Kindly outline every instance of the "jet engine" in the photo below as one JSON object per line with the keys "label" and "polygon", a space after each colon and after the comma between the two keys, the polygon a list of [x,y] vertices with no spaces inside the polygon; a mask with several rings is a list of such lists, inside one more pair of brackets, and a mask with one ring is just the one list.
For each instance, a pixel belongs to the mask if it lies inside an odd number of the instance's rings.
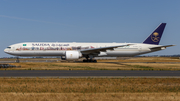
{"label": "jet engine", "polygon": [[65,56],[61,58],[63,59],[61,60],[73,60],[78,59],[82,57],[82,54],[78,51],[66,51]]}

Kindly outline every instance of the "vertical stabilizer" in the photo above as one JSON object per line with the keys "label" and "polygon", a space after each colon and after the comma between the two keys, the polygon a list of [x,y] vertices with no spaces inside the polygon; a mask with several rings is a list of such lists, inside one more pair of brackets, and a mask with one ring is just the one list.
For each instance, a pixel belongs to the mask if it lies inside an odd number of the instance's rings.
{"label": "vertical stabilizer", "polygon": [[148,44],[153,44],[158,45],[160,41],[162,35],[165,27],[166,25],[166,23],[161,23],[152,33],[143,43]]}

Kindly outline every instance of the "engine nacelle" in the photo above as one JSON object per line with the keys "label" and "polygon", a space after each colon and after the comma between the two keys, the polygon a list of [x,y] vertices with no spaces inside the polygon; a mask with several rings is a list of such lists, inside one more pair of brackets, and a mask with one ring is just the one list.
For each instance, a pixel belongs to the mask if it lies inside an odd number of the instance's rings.
{"label": "engine nacelle", "polygon": [[82,54],[80,52],[76,51],[66,51],[65,56],[65,60],[73,60],[78,59],[82,57]]}

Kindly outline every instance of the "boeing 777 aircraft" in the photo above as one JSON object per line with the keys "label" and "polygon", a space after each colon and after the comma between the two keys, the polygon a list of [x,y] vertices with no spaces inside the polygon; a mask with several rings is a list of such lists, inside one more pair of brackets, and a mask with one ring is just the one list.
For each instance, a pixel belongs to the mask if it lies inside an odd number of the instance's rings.
{"label": "boeing 777 aircraft", "polygon": [[131,57],[143,54],[157,51],[166,49],[166,47],[175,46],[173,45],[159,45],[160,40],[164,30],[166,23],[161,23],[143,43],[80,43],[72,42],[74,43],[65,42],[61,43],[57,42],[27,42],[19,43],[11,45],[4,50],[5,53],[16,56],[33,56],[31,57],[38,56],[60,56],[65,60],[73,60],[78,59],[83,57],[86,58],[83,62],[96,62],[96,60],[92,58],[97,57]]}

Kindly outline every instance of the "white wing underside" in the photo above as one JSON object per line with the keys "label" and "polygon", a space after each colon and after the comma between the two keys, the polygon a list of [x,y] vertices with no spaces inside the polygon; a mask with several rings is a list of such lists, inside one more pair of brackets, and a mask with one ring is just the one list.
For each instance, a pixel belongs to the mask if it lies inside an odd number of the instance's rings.
{"label": "white wing underside", "polygon": [[87,49],[79,51],[83,54],[95,54],[93,53],[98,54],[101,52],[106,52],[108,50],[114,50],[114,48],[122,47],[131,45],[133,44],[125,44],[125,45],[111,46],[107,47],[95,48]]}

